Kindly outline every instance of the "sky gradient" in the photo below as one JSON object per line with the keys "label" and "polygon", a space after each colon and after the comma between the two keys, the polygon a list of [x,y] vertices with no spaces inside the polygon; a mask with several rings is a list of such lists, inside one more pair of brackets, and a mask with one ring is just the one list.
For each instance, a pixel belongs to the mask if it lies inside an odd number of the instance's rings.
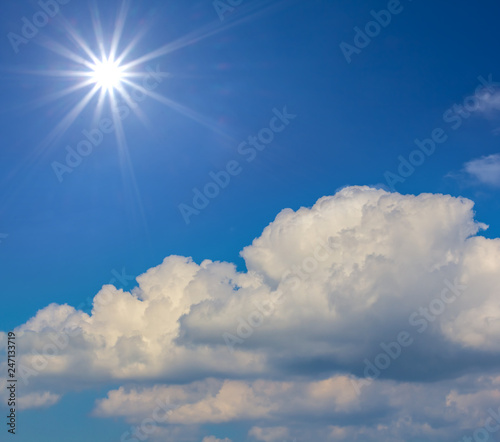
{"label": "sky gradient", "polygon": [[[0,171],[0,272],[3,290],[0,314],[0,387],[7,379],[7,332],[17,333],[17,364],[29,369],[19,378],[16,441],[138,441],[267,442],[302,441],[418,441],[499,440],[493,428],[500,419],[500,299],[497,294],[500,281],[500,62],[496,59],[500,30],[497,25],[500,7],[496,2],[437,4],[427,1],[226,0],[24,1],[5,4],[0,20],[4,37],[0,49],[2,140]],[[92,82],[91,54],[110,53],[114,46],[128,75],[118,89],[102,90]],[[7,412],[7,389],[1,388],[0,411]],[[3,422],[0,440],[10,438]]]}

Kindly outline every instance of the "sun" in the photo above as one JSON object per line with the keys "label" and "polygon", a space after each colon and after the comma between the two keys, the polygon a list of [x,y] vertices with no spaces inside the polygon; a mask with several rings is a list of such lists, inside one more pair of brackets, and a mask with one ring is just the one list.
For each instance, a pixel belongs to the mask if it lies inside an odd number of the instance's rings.
{"label": "sun", "polygon": [[[147,64],[152,61],[219,33],[227,27],[211,24],[203,27],[199,30],[164,44],[156,49],[132,58],[144,33],[139,31],[126,45],[122,40],[131,0],[121,0],[121,6],[118,12],[114,29],[105,37],[96,4],[91,9],[95,40],[87,42],[71,23],[61,17],[62,26],[70,38],[73,49],[48,38],[43,44],[46,48],[68,60],[65,69],[38,70],[32,73],[74,81],[74,83],[64,87],[57,91],[39,99],[35,104],[46,104],[78,92],[83,96],[65,114],[40,144],[40,151],[59,140],[86,108],[95,105],[92,117],[92,125],[99,124],[109,117],[102,117],[105,113],[111,117],[118,144],[122,152],[127,151],[123,121],[124,109],[128,109],[127,115],[132,111],[144,124],[148,124],[147,117],[137,104],[147,97],[165,105],[200,124],[226,136],[219,128],[219,124],[187,107],[153,90],[160,83],[162,78],[171,76],[162,70],[157,62],[155,67]],[[67,82],[58,82],[62,85]]]}
{"label": "sun", "polygon": [[118,63],[110,58],[107,59],[105,58],[101,61],[96,63],[92,68],[91,79],[102,89],[107,90],[111,90],[119,87],[124,76],[123,70]]}

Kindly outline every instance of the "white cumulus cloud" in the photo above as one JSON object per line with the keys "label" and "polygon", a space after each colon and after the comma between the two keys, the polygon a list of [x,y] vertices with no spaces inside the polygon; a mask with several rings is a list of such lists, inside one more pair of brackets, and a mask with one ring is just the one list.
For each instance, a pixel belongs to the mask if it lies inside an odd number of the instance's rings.
{"label": "white cumulus cloud", "polygon": [[[460,428],[457,422],[478,423],[482,408],[493,399],[484,392],[498,391],[498,384],[490,380],[488,370],[499,370],[500,332],[500,240],[477,236],[486,226],[474,220],[473,201],[439,194],[405,195],[367,187],[347,187],[307,208],[283,210],[242,253],[248,270],[239,273],[233,263],[206,260],[196,263],[188,257],[168,256],[163,262],[137,278],[138,286],[127,292],[107,284],[96,295],[90,316],[67,305],[49,305],[15,330],[19,335],[19,363],[27,368],[19,381],[28,383],[28,393],[49,392],[40,406],[73,389],[76,381],[90,387],[107,382],[120,385],[97,403],[95,413],[103,417],[120,417],[137,424],[153,415],[160,405],[158,431],[166,438],[179,437],[163,426],[166,421],[178,433],[184,426],[199,437],[195,426],[249,421],[252,438],[265,441],[286,430],[289,437],[326,439],[400,440],[410,438],[440,438]],[[363,377],[367,360],[372,362],[385,345],[395,341],[402,331],[413,341],[380,377],[357,392],[350,380]],[[326,422],[314,431],[297,415]],[[298,420],[312,432],[307,435],[289,425]],[[3,373],[6,362],[0,362]]]}

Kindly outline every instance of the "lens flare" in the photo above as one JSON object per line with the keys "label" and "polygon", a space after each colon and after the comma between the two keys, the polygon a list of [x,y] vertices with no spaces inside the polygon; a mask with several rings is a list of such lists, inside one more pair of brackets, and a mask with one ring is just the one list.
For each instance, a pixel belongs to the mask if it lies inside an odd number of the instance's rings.
{"label": "lens flare", "polygon": [[95,64],[93,68],[91,77],[93,81],[101,88],[106,90],[110,90],[118,87],[121,83],[123,76],[123,69],[121,69],[118,63],[110,59],[104,59],[100,62]]}

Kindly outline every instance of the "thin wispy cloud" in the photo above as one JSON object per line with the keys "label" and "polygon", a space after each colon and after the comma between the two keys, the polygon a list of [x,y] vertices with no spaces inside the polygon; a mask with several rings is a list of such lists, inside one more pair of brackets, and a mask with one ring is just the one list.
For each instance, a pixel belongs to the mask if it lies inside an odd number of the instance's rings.
{"label": "thin wispy cloud", "polygon": [[464,168],[465,172],[478,183],[500,188],[500,154],[493,154],[486,156],[465,163]]}

